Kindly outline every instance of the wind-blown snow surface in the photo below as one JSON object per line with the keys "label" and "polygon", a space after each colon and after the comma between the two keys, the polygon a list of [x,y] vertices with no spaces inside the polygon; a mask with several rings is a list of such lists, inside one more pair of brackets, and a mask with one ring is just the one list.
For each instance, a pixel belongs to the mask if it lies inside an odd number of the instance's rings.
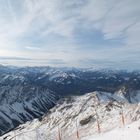
{"label": "wind-blown snow surface", "polygon": [[133,123],[122,128],[118,128],[114,129],[111,131],[104,133],[100,134],[87,137],[80,139],[83,140],[140,140],[140,119],[139,121],[133,122]]}
{"label": "wind-blown snow surface", "polygon": [[[7,140],[14,140],[15,138],[18,140],[54,140],[58,139],[59,133],[62,140],[71,140],[75,139],[79,135],[80,139],[86,140],[94,138],[94,137],[98,139],[104,136],[108,138],[110,134],[114,134],[114,137],[117,138],[119,131],[121,136],[124,132],[126,136],[129,130],[131,134],[132,129],[128,130],[129,125],[123,128],[123,126],[138,121],[134,127],[132,134],[134,134],[134,138],[139,126],[137,125],[140,121],[140,103],[135,103],[131,104],[123,97],[121,93],[117,93],[113,94],[105,92],[92,92],[94,93],[89,93],[82,96],[73,96],[61,99],[55,107],[51,109],[48,113],[43,116],[41,120],[35,120],[19,126],[19,127],[0,138],[0,140],[4,139]],[[101,134],[97,134],[100,132],[101,130]],[[122,140],[120,139],[115,139],[118,140]],[[121,139],[124,140],[128,140],[126,139]]]}

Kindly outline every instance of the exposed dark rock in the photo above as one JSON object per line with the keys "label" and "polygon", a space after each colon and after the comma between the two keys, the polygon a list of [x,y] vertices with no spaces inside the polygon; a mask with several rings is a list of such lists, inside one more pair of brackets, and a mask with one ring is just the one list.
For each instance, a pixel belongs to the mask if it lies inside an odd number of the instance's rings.
{"label": "exposed dark rock", "polygon": [[80,123],[79,121],[80,125],[85,125],[87,124],[92,120],[96,121],[95,120],[95,118],[93,119],[93,116],[89,116],[85,118],[81,120],[80,119]]}

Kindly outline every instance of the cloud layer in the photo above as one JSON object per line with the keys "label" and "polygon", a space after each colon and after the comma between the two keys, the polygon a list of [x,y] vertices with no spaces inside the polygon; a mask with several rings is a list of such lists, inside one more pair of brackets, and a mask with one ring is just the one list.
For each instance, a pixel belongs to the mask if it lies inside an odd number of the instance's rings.
{"label": "cloud layer", "polygon": [[[140,1],[138,0],[91,0],[39,0],[1,0],[0,11],[0,56],[7,57],[15,57],[28,58],[34,60],[33,66],[38,64],[47,65],[53,65],[60,64],[65,66],[86,67],[90,67],[99,66],[103,67],[124,68],[131,68],[131,64],[135,69],[139,69],[140,49],[140,38],[139,40],[140,32]],[[32,63],[28,60],[24,65],[29,65]],[[6,63],[3,59],[0,63]],[[11,61],[7,63],[13,64]],[[15,61],[14,65],[15,64],[19,65]],[[41,62],[42,63],[38,63],[37,60]],[[54,60],[52,61],[46,61],[48,60]]]}

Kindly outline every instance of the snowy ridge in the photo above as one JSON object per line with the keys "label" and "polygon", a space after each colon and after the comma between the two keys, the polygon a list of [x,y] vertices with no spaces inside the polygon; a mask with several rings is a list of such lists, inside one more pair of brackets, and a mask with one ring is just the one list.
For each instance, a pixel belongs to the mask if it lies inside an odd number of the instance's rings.
{"label": "snowy ridge", "polygon": [[[30,99],[29,101],[23,98],[22,97],[22,101],[12,102],[14,103],[7,105],[9,104],[3,104],[0,109],[0,120],[1,118],[0,125],[0,134],[4,134],[6,132],[14,128],[20,124],[24,123],[27,121],[31,120],[35,118],[39,118],[41,116],[52,107],[57,103],[55,102],[59,99],[58,98],[56,94],[48,90],[39,90],[39,94],[37,90],[39,89],[36,89],[34,95],[35,96],[36,94],[36,97]],[[14,98],[14,94],[11,94],[13,97]]]}
{"label": "snowy ridge", "polygon": [[140,138],[140,119],[139,121],[133,122],[133,123],[126,126],[122,128],[112,129],[114,130],[104,133],[103,133],[99,135],[95,135],[83,138],[80,140],[95,140],[93,139],[100,140],[110,140],[108,139],[117,140],[139,140]]}
{"label": "snowy ridge", "polygon": [[21,125],[15,130],[8,133],[2,137],[0,139],[11,140],[15,138],[19,140],[38,140],[36,139],[45,140],[54,140],[58,138],[60,132],[61,139],[64,140],[69,140],[76,139],[77,135],[77,131],[78,132],[78,136],[82,140],[90,140],[92,136],[93,138],[97,136],[99,132],[104,133],[111,130],[115,128],[117,128],[118,129],[114,130],[113,131],[108,133],[113,133],[119,129],[119,128],[136,121],[140,122],[140,105],[139,103],[135,103],[131,104],[132,103],[127,102],[127,100],[124,101],[122,97],[116,94],[113,95],[113,94],[105,92],[91,92],[93,93],[89,93],[82,96],[72,96],[59,100],[59,101],[56,106],[49,110],[49,112],[43,116],[41,120],[35,120],[31,122],[27,122],[26,124],[22,125]]}
{"label": "snowy ridge", "polygon": [[118,99],[122,101],[120,102],[139,103],[140,101],[140,72],[114,71],[116,70],[98,70],[84,69],[64,68],[42,67],[12,67],[0,66],[0,107],[1,105],[0,112],[0,135],[4,134],[18,126],[18,125],[34,119],[35,118],[39,118],[43,116],[46,112],[56,104],[59,98],[68,96],[73,95],[82,95],[89,92],[95,91],[99,91],[106,92],[105,99],[107,94],[111,99],[113,94],[113,100]]}

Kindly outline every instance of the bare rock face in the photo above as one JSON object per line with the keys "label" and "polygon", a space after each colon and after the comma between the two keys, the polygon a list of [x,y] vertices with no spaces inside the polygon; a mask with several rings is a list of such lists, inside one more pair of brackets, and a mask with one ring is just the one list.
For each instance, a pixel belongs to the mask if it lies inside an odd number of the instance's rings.
{"label": "bare rock face", "polygon": [[79,125],[85,125],[91,122],[92,121],[94,121],[95,123],[96,120],[93,116],[89,115],[91,116],[86,116],[88,117],[84,118],[82,120],[81,119],[79,123],[81,124]]}

